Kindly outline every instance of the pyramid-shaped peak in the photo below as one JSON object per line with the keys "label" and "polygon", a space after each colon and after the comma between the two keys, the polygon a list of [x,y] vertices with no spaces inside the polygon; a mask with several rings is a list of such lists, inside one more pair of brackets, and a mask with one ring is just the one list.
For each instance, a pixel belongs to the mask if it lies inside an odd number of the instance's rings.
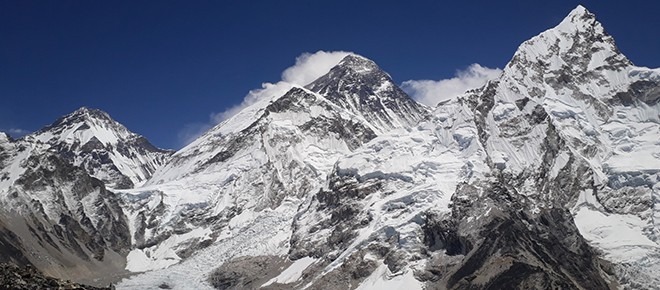
{"label": "pyramid-shaped peak", "polygon": [[349,69],[361,73],[366,73],[374,71],[381,71],[380,67],[373,61],[365,57],[355,54],[349,54],[340,61],[336,68],[341,69]]}
{"label": "pyramid-shaped peak", "polygon": [[611,68],[616,69],[632,64],[618,49],[614,40],[605,30],[594,14],[588,11],[585,7],[580,5],[574,9],[556,26],[522,43],[505,70],[512,74],[512,69],[521,73],[528,70],[536,63],[542,62],[552,68],[573,67],[575,71],[586,71],[598,68],[607,69]]}
{"label": "pyramid-shaped peak", "polygon": [[109,121],[114,121],[109,115],[109,114],[99,109],[91,108],[83,106],[84,107],[81,107],[75,111],[65,116],[65,118],[78,118],[93,119],[97,119]]}
{"label": "pyramid-shaped peak", "polygon": [[147,180],[156,169],[164,162],[171,152],[156,148],[145,138],[128,130],[125,126],[111,118],[109,114],[101,110],[85,107],[81,107],[73,112],[61,117],[50,125],[36,132],[25,136],[23,140],[37,144],[48,150],[58,153],[66,159],[72,162],[83,162],[78,164],[86,169],[90,175],[99,179],[112,188],[130,188]]}
{"label": "pyramid-shaped peak", "polygon": [[373,61],[363,56],[355,54],[349,54],[343,58],[340,62],[339,65],[377,65]]}
{"label": "pyramid-shaped peak", "polygon": [[137,136],[136,134],[131,132],[121,124],[116,121],[107,113],[101,110],[87,107],[81,107],[73,112],[61,117],[50,125],[26,137],[31,138],[36,138],[44,142],[51,141],[55,139],[62,141],[71,142],[79,141],[82,145],[94,137],[100,140],[105,144],[113,144],[125,139]]}
{"label": "pyramid-shaped peak", "polygon": [[385,83],[395,86],[389,74],[385,72],[373,61],[365,57],[355,54],[350,54],[346,56],[326,74],[325,74],[304,87],[310,90],[319,93],[322,91],[335,90],[342,84],[351,83],[354,85],[370,87],[370,90],[374,90],[380,87]]}
{"label": "pyramid-shaped peak", "polygon": [[574,16],[581,17],[587,16],[589,17],[593,17],[593,14],[585,7],[581,5],[577,5],[577,7],[572,10],[569,14],[567,18],[576,17]]}
{"label": "pyramid-shaped peak", "polygon": [[413,100],[395,84],[390,75],[383,71],[376,63],[369,59],[355,54],[349,54],[326,74],[304,87],[311,91],[319,94],[337,105],[366,120],[374,125],[375,131],[379,132],[397,128],[411,127],[425,115],[425,109]]}
{"label": "pyramid-shaped peak", "polygon": [[[590,29],[592,27],[601,27],[600,23],[596,20],[596,16],[585,8],[584,6],[579,5],[571,11],[556,28],[561,31],[576,31],[574,30],[582,31]],[[602,28],[597,31],[603,33],[605,32]]]}
{"label": "pyramid-shaped peak", "polygon": [[351,84],[351,87],[359,86],[367,88],[371,91],[381,87],[386,83],[392,86],[395,86],[390,76],[385,72],[373,61],[365,57],[355,54],[350,54],[346,56],[326,74],[320,77],[304,87],[310,90],[321,94],[328,93],[333,93],[345,84]]}

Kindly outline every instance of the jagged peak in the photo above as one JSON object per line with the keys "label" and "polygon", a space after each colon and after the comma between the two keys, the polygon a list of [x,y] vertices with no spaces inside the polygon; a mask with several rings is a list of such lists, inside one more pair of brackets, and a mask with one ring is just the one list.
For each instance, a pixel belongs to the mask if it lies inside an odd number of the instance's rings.
{"label": "jagged peak", "polygon": [[605,30],[594,14],[583,6],[579,5],[568,14],[558,25],[543,32],[522,43],[514,55],[513,59],[506,65],[505,74],[510,74],[520,70],[528,71],[537,63],[541,63],[552,69],[559,69],[567,66],[576,68],[575,71],[587,71],[600,68],[617,69],[632,64],[617,48],[614,40]]}
{"label": "jagged peak", "polygon": [[109,114],[99,109],[91,108],[84,106],[65,116],[64,117],[65,119],[68,118],[94,119],[99,120],[117,122],[111,118]]}
{"label": "jagged peak", "polygon": [[[60,118],[55,122],[46,128],[46,130],[53,129],[58,127],[76,125],[85,125],[88,127],[93,127],[98,126],[116,131],[123,135],[130,133],[124,126],[112,118],[109,114],[102,110],[83,106],[75,111]],[[83,127],[78,127],[82,129]]]}
{"label": "jagged peak", "polygon": [[305,86],[305,88],[318,93],[321,90],[328,85],[334,86],[344,82],[357,83],[363,85],[379,87],[386,83],[395,84],[388,73],[384,71],[373,61],[365,57],[355,54],[350,54],[345,57],[327,73]]}
{"label": "jagged peak", "polygon": [[349,79],[355,80],[362,79],[369,79],[371,83],[375,80],[379,80],[389,82],[393,82],[389,74],[384,71],[373,61],[360,55],[354,54],[349,54],[340,61],[336,66],[332,67],[328,73],[322,76],[304,87],[313,91],[314,91],[313,87],[317,87],[321,84],[326,83],[333,80],[338,81]]}
{"label": "jagged peak", "polygon": [[394,128],[403,128],[415,124],[425,113],[425,109],[413,100],[395,84],[390,75],[385,72],[373,61],[364,57],[354,54],[349,54],[327,73],[306,86],[305,88],[321,96],[342,108],[372,123],[376,128],[380,128],[384,131]]}
{"label": "jagged peak", "polygon": [[567,15],[566,19],[583,18],[587,17],[590,18],[595,18],[595,15],[588,10],[587,8],[582,5],[578,5]]}
{"label": "jagged peak", "polygon": [[559,46],[559,53],[565,52],[571,48],[574,44],[578,44],[580,47],[589,48],[595,45],[599,46],[599,49],[606,49],[619,53],[612,37],[606,32],[601,23],[597,20],[596,16],[583,6],[579,5],[574,9],[556,26],[547,30],[525,42],[519,48],[517,54],[521,51],[533,49],[541,42],[549,46]]}
{"label": "jagged peak", "polygon": [[575,31],[585,31],[593,27],[597,27],[601,28],[597,31],[593,31],[596,33],[604,33],[602,26],[597,20],[595,14],[592,13],[583,6],[579,5],[569,13],[554,29],[559,30],[564,32]]}
{"label": "jagged peak", "polygon": [[129,131],[126,127],[116,121],[107,113],[101,110],[87,107],[81,107],[73,112],[59,118],[51,124],[30,135],[26,136],[27,139],[35,138],[44,142],[55,139],[68,143],[77,141],[83,144],[95,137],[104,144],[115,144],[120,140],[133,139],[140,136]]}

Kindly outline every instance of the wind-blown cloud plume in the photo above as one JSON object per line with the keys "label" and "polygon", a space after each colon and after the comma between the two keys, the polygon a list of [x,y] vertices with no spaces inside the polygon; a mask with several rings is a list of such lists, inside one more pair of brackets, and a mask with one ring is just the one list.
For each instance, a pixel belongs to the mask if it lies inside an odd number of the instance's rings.
{"label": "wind-blown cloud plume", "polygon": [[0,129],[0,132],[4,132],[11,136],[13,138],[19,138],[31,133],[31,131],[26,130],[18,128],[10,128],[8,129]]}
{"label": "wind-blown cloud plume", "polygon": [[283,95],[294,86],[303,86],[313,81],[326,73],[333,67],[339,63],[343,58],[352,53],[343,51],[335,51],[329,52],[323,51],[319,51],[314,53],[304,53],[297,57],[294,65],[284,70],[281,75],[282,80],[276,83],[263,83],[261,88],[252,90],[245,96],[242,102],[222,112],[210,114],[208,123],[187,124],[178,134],[178,137],[183,146],[189,143],[214,126],[228,119],[247,108],[261,101],[267,101],[275,97]]}
{"label": "wind-blown cloud plume", "polygon": [[463,93],[468,90],[483,86],[488,81],[496,78],[502,73],[501,69],[497,68],[493,69],[476,64],[472,64],[467,69],[457,71],[456,76],[452,78],[435,81],[433,80],[409,80],[402,83],[401,88],[418,102],[435,107],[438,103]]}
{"label": "wind-blown cloud plume", "polygon": [[302,86],[306,85],[310,83],[328,72],[333,67],[339,63],[342,59],[352,53],[343,51],[335,51],[331,52],[319,51],[315,53],[304,53],[297,57],[295,65],[292,66],[283,71],[282,76],[282,81]]}

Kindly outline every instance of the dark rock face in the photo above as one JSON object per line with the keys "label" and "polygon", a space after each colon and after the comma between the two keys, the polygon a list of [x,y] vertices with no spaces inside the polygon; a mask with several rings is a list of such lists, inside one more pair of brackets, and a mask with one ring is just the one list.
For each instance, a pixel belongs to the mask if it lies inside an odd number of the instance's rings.
{"label": "dark rock face", "polygon": [[456,255],[465,255],[471,251],[473,247],[472,243],[465,237],[459,235],[458,230],[458,226],[455,221],[431,212],[426,215],[424,227],[424,241],[430,251],[445,250],[446,254],[451,256]]}
{"label": "dark rock face", "polygon": [[[72,165],[59,155],[51,152],[42,152],[20,140],[0,146],[7,154],[8,161],[21,166],[24,170],[8,188],[1,189],[9,194],[2,202],[4,207],[0,211],[0,243],[2,247],[0,254],[0,261],[14,263],[20,266],[32,266],[49,275],[78,280],[91,279],[100,275],[110,277],[123,271],[123,257],[129,252],[131,236],[128,225],[119,201],[115,194],[106,190],[103,182],[90,176],[84,169]],[[32,147],[32,151],[28,151],[27,147]]]}
{"label": "dark rock face", "polygon": [[108,290],[115,288],[111,286],[107,287],[95,287],[62,280],[45,276],[35,268],[29,266],[24,268],[20,268],[14,264],[8,263],[2,263],[0,266],[0,288],[5,289],[27,290],[46,289],[68,289],[91,290]]}
{"label": "dark rock face", "polygon": [[[373,260],[364,258],[367,251],[363,250],[352,254],[339,267],[316,280],[312,282],[309,288],[314,289],[354,289],[359,283],[370,275],[378,266],[377,262]],[[320,270],[310,267],[311,272]],[[307,285],[303,282],[297,285]],[[378,257],[383,259],[383,256]]]}
{"label": "dark rock face", "polygon": [[[94,258],[102,261],[104,249],[109,248],[118,252],[124,252],[130,248],[130,235],[126,219],[119,204],[119,199],[112,193],[107,191],[101,181],[91,177],[79,168],[71,165],[54,155],[32,156],[27,160],[35,165],[26,171],[16,182],[22,190],[34,194],[41,192],[54,195],[56,200],[60,202],[59,206],[63,209],[57,221],[48,219],[42,222],[55,222],[55,233],[60,241],[68,241],[74,249],[80,241],[95,254]],[[102,218],[95,225],[87,214],[90,209],[84,207],[80,202],[88,198],[92,198],[91,202],[96,214],[100,215]],[[79,205],[68,205],[65,200],[71,198],[78,201]],[[82,259],[86,257],[86,253],[79,249],[78,253]],[[41,206],[40,202],[34,204],[40,207],[31,210],[38,211]],[[70,186],[72,190],[67,193],[64,188]]]}
{"label": "dark rock face", "polygon": [[[331,176],[328,190],[322,190],[315,195],[314,200],[303,213],[312,212],[323,212],[331,217],[327,219],[316,219],[306,215],[299,215],[293,222],[294,233],[291,239],[291,248],[289,256],[293,259],[297,259],[308,256],[321,258],[332,252],[343,251],[353,240],[356,236],[355,232],[369,224],[371,217],[360,202],[364,198],[380,189],[378,181],[361,184],[358,180],[358,176],[337,174],[337,168]],[[332,234],[325,240],[314,240],[314,234],[321,230],[330,230]],[[304,228],[309,230],[302,230]]]}
{"label": "dark rock face", "polygon": [[643,103],[650,106],[654,106],[660,102],[660,86],[657,82],[649,81],[638,81],[633,83],[632,83],[627,91],[617,93],[613,98],[609,100],[611,104],[617,105],[630,106],[636,103]]}
{"label": "dark rock face", "polygon": [[[529,210],[532,201],[511,193],[500,182],[488,186],[475,197],[475,188],[465,185],[453,199],[455,205],[450,218],[429,216],[426,226],[425,235],[430,246],[437,245],[440,240],[446,255],[458,255],[462,257],[458,263],[449,267],[444,263],[430,263],[427,269],[428,273],[421,275],[429,280],[428,285],[434,289],[608,289],[616,289],[616,283],[612,282],[613,276],[611,266],[599,258],[597,253],[589,246],[579,233],[568,210],[560,208],[545,209],[536,215]],[[478,216],[484,207],[492,208],[492,214],[482,217],[480,222],[468,221],[468,217]]]}
{"label": "dark rock face", "polygon": [[[275,277],[283,267],[291,264],[280,257],[263,256],[245,257],[236,259],[225,263],[210,274],[209,281],[212,286],[217,289],[222,290],[256,289],[260,289],[262,285],[266,283],[270,278]],[[277,284],[269,287],[263,287],[263,289],[279,289]],[[285,286],[280,289],[286,289]]]}

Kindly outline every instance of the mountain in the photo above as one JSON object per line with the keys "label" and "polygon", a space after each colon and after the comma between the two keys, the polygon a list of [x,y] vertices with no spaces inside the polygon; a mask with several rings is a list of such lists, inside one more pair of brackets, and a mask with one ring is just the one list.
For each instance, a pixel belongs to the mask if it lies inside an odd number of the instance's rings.
{"label": "mountain", "polygon": [[109,187],[120,189],[130,188],[143,183],[150,178],[154,171],[164,163],[172,152],[154,147],[151,143],[143,137],[132,132],[114,120],[106,113],[100,110],[83,107],[59,119],[52,124],[32,134],[27,135],[24,139],[29,142],[43,143],[46,148],[56,152],[75,165],[82,167],[92,176],[101,180]]}
{"label": "mountain", "polygon": [[310,90],[320,94],[335,104],[364,119],[375,126],[374,130],[379,133],[396,128],[410,127],[416,124],[424,113],[425,108],[411,99],[394,83],[390,76],[372,61],[361,56],[352,54],[346,57],[326,74],[306,86]]}
{"label": "mountain", "polygon": [[326,73],[306,86],[295,86],[285,93],[262,98],[175,153],[157,149],[100,111],[82,108],[36,133],[15,141],[0,133],[0,237],[2,261],[31,264],[50,275],[118,282],[119,289],[655,289],[660,285],[659,198],[660,185],[660,70],[635,66],[625,57],[591,12],[579,5],[561,23],[521,44],[498,78],[432,108],[415,103],[375,62],[355,54],[348,55]]}
{"label": "mountain", "polygon": [[[212,244],[223,250],[213,250],[215,259],[228,250],[249,251],[246,247],[229,247],[229,240],[235,241],[243,238],[245,232],[254,231],[255,226],[281,229],[279,236],[258,249],[271,249],[279,255],[286,254],[286,240],[291,230],[289,225],[300,203],[311,194],[318,191],[338,158],[350,153],[376,137],[379,133],[391,130],[405,130],[413,123],[428,116],[427,108],[417,104],[399,89],[377,90],[384,87],[397,88],[392,79],[372,62],[360,56],[349,55],[331,70],[330,74],[338,70],[354,72],[358,69],[352,61],[357,59],[370,65],[369,75],[379,77],[358,76],[362,89],[347,95],[361,103],[371,105],[360,110],[361,114],[354,113],[355,108],[346,108],[332,101],[339,95],[324,95],[325,91],[316,92],[303,87],[294,87],[285,94],[258,102],[237,115],[213,128],[184,148],[174,154],[169,162],[156,171],[144,187],[133,190],[123,191],[126,204],[133,204],[129,216],[135,229],[134,238],[137,248],[129,256],[129,269],[154,269],[173,264],[202,247]],[[391,100],[390,106],[405,106],[406,110],[391,111],[385,107],[386,100]],[[260,230],[264,243],[276,232]],[[357,77],[352,72],[345,76],[348,83]],[[376,113],[388,119],[371,119]],[[216,263],[207,257],[206,262]],[[190,273],[184,270],[179,275]]]}
{"label": "mountain", "polygon": [[132,246],[129,241],[131,235],[121,200],[107,188],[130,187],[143,182],[172,153],[154,147],[143,137],[129,131],[100,110],[81,108],[39,131],[17,140],[12,139],[4,133],[0,134],[0,228],[0,242],[5,250],[0,256],[2,262],[12,262],[21,266],[32,265],[48,275],[68,279],[74,279],[96,284],[115,281],[125,270],[125,257]]}

